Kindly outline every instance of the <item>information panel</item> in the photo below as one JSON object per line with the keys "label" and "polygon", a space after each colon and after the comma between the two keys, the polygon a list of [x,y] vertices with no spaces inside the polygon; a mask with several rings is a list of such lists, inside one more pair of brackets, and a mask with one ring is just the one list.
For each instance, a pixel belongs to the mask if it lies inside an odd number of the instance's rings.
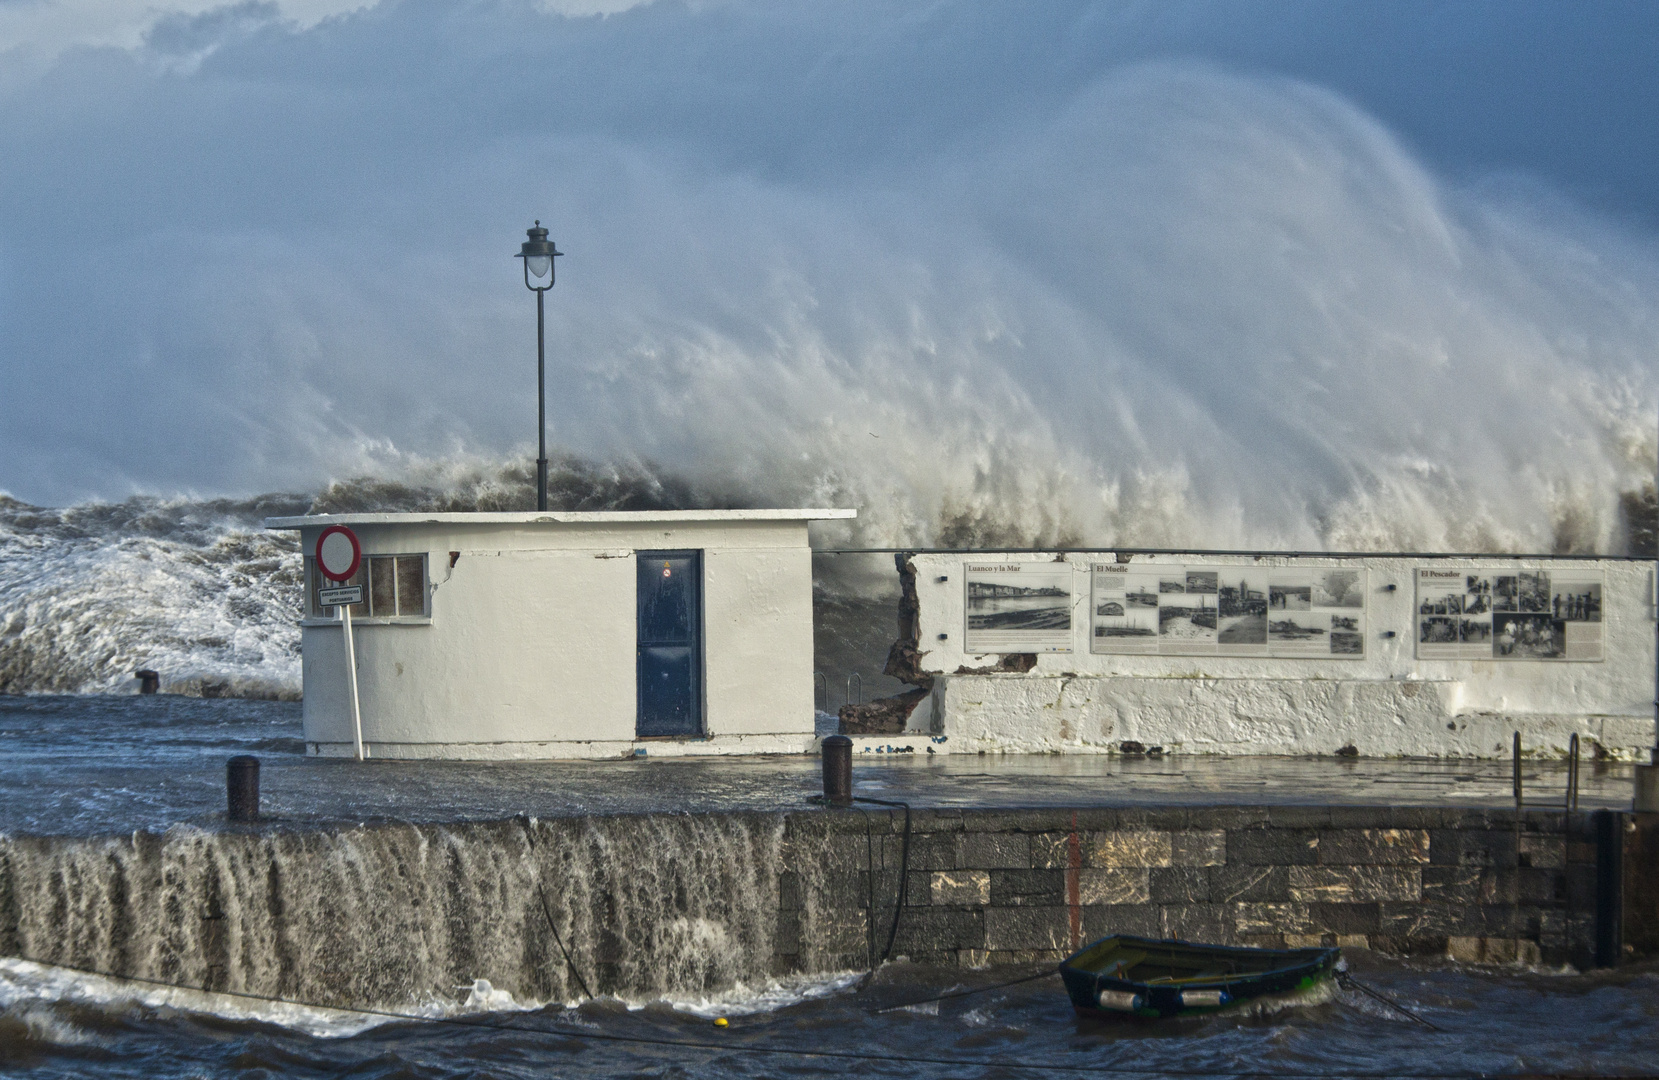
{"label": "information panel", "polygon": [[1038,562],[974,563],[965,566],[966,600],[965,650],[970,653],[996,654],[1017,653],[1068,653],[1072,651],[1072,569],[1068,563]]}
{"label": "information panel", "polygon": [[1367,571],[1359,568],[1312,568],[1243,566],[1097,563],[1091,566],[1091,653],[1105,654],[1249,656],[1360,659],[1365,655]]}
{"label": "information panel", "polygon": [[1603,572],[1586,569],[1532,570],[1505,568],[1418,569],[1416,576],[1416,656],[1420,659],[1471,659],[1597,661],[1603,660],[1602,608]]}

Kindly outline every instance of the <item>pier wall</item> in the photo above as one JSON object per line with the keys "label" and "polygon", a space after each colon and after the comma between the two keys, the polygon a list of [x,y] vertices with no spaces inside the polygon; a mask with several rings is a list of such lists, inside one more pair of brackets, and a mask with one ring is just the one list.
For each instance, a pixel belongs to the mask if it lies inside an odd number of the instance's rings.
{"label": "pier wall", "polygon": [[[1589,813],[1436,808],[1236,807],[923,812],[913,815],[907,899],[893,951],[919,961],[972,966],[1057,960],[1087,941],[1112,933],[1273,947],[1324,945],[1368,948],[1395,955],[1441,955],[1472,962],[1594,965],[1597,933],[1597,849]],[[865,820],[847,813],[791,817],[786,850],[796,867],[783,876],[781,959],[787,967],[794,926],[817,936],[816,949],[840,953],[840,963],[857,967],[866,931],[862,915],[867,824],[877,832],[876,948],[884,945],[902,847],[903,814],[882,812]],[[807,889],[834,900],[840,921],[827,921],[810,909]],[[1648,836],[1659,824],[1643,815],[1647,832],[1637,832],[1635,815],[1619,815],[1620,836]],[[1655,905],[1648,892],[1632,897],[1631,912]]]}
{"label": "pier wall", "polygon": [[[921,554],[899,559],[904,594],[913,614],[894,649],[911,659],[902,677],[931,691],[899,725],[847,733],[904,737],[916,752],[1115,753],[1128,743],[1178,753],[1507,758],[1516,729],[1528,755],[1562,756],[1575,733],[1589,754],[1645,762],[1654,742],[1655,616],[1653,564],[1625,559],[1470,558],[1421,556],[1165,555],[1058,553]],[[1552,658],[1503,642],[1493,627],[1523,616],[1502,612],[1506,601],[1483,596],[1450,598],[1481,615],[1434,617],[1421,609],[1441,592],[1527,575],[1560,583],[1557,593],[1594,590],[1593,619],[1554,622],[1564,652]],[[1227,620],[1216,631],[1216,596],[1180,593],[1184,574],[1209,579],[1206,588],[1265,596],[1269,580],[1314,580],[1334,572],[1359,579],[1345,607],[1306,611],[1267,609],[1261,645],[1224,644]],[[1060,590],[1053,617],[1060,629],[992,633],[975,629],[965,586],[997,568],[1014,568]],[[1158,594],[1141,637],[1101,636],[1138,610],[1105,588],[1121,576],[1149,593],[1160,588],[1161,574],[1172,592]],[[1488,635],[1475,644],[1419,642],[1431,626],[1461,619]],[[1160,620],[1174,603],[1209,606],[1208,630],[1181,619]],[[1273,628],[1287,618],[1312,624],[1306,640],[1275,641]],[[1424,574],[1441,575],[1450,585],[1423,586]],[[1566,612],[1559,595],[1544,604]]]}
{"label": "pier wall", "polygon": [[898,910],[893,956],[930,964],[976,966],[1057,960],[1084,941],[1114,932],[1260,945],[1328,944],[1481,962],[1591,965],[1600,934],[1623,933],[1615,955],[1640,956],[1657,946],[1651,859],[1659,816],[1615,815],[1625,873],[1613,881],[1624,914],[1598,891],[1598,851],[1591,814],[1453,809],[1324,807],[914,811],[905,875],[903,811],[863,807],[853,810],[646,816],[430,825],[386,824],[337,829],[174,830],[107,838],[0,837],[0,954],[120,976],[344,1006],[402,1007],[457,999],[456,988],[483,977],[523,1001],[573,1000],[581,988],[632,998],[691,995],[786,974],[861,970],[883,951]]}

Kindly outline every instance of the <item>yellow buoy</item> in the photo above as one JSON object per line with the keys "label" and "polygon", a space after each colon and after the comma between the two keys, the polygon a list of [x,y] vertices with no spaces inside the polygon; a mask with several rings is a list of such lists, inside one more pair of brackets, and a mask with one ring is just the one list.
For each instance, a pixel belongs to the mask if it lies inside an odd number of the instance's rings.
{"label": "yellow buoy", "polygon": [[725,1028],[729,1026],[727,1018],[721,1017],[714,1020],[714,1025],[718,1028]]}

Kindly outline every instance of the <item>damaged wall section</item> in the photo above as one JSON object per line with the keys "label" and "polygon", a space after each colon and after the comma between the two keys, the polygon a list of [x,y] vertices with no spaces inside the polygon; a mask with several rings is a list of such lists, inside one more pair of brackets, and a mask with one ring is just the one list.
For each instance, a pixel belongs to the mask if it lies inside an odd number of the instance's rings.
{"label": "damaged wall section", "polygon": [[[917,571],[910,553],[897,553],[894,558],[901,585],[896,638],[889,651],[883,673],[911,686],[910,690],[866,703],[844,705],[839,711],[840,734],[851,736],[899,735],[907,731],[930,731],[935,724],[931,709],[924,710],[926,723],[918,724],[913,721],[919,706],[931,699],[936,678],[922,667],[920,608],[916,581]],[[954,674],[1027,673],[1036,666],[1036,654],[1014,653],[999,656],[993,663],[975,668],[960,666]]]}

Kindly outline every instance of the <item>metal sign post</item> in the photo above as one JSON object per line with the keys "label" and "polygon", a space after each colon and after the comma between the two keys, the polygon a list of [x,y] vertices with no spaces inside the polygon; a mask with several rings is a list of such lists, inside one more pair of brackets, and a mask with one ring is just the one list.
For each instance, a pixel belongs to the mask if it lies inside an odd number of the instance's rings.
{"label": "metal sign post", "polygon": [[[337,606],[342,624],[348,678],[350,711],[353,730],[355,758],[360,761],[365,757],[362,738],[360,708],[356,673],[354,642],[350,612],[351,606],[363,601],[363,588],[359,586],[327,588],[319,591],[319,602],[324,606]],[[337,583],[348,581],[362,565],[361,545],[352,530],[342,525],[333,525],[319,535],[315,551],[317,566],[326,579]]]}

